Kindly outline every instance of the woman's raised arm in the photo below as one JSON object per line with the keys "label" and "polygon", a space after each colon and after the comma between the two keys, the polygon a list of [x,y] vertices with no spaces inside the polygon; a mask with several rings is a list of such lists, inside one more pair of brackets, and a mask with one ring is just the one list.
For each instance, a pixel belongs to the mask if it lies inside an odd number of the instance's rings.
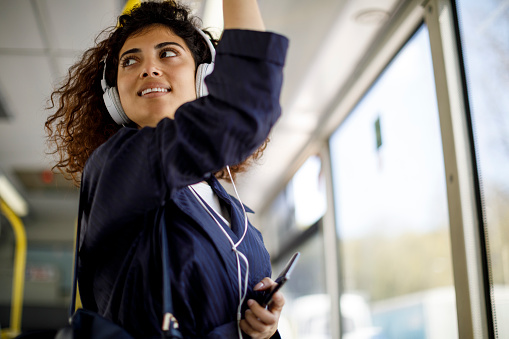
{"label": "woman's raised arm", "polygon": [[265,27],[260,12],[258,5],[257,0],[223,0],[224,29],[241,29],[259,31],[265,31]]}

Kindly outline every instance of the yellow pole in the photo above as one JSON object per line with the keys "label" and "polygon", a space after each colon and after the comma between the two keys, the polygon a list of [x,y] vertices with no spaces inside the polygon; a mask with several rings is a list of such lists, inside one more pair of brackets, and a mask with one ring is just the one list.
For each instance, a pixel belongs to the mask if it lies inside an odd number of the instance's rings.
{"label": "yellow pole", "polygon": [[128,0],[123,9],[122,14],[124,14],[131,10],[134,6],[138,5],[142,2],[139,0]]}
{"label": "yellow pole", "polygon": [[23,300],[26,259],[26,249],[27,249],[25,228],[21,220],[4,201],[0,198],[0,209],[9,221],[13,229],[16,243],[14,263],[13,276],[10,328],[2,331],[2,334],[6,337],[14,337],[20,333],[21,329],[21,324]]}

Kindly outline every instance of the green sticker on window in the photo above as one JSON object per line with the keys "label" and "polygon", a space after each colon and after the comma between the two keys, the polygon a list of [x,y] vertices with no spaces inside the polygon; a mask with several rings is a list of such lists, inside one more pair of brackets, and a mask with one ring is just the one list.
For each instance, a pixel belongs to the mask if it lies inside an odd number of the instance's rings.
{"label": "green sticker on window", "polygon": [[380,123],[380,118],[379,116],[375,122],[376,143],[376,145],[377,151],[382,145],[381,126]]}

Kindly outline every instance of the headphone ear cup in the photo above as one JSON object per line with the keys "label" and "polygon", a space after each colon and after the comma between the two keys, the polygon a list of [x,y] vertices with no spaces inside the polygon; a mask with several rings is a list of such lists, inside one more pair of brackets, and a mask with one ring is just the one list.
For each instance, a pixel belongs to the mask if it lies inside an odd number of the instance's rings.
{"label": "headphone ear cup", "polygon": [[204,81],[206,76],[207,76],[212,73],[214,68],[214,64],[209,64],[205,63],[199,65],[196,72],[196,90],[197,98],[199,98],[208,95],[208,90],[206,85]]}
{"label": "headphone ear cup", "polygon": [[107,88],[103,95],[103,99],[106,107],[110,115],[115,122],[119,125],[128,125],[131,121],[127,116],[124,111],[122,107],[119,95],[116,87],[110,87],[112,88]]}

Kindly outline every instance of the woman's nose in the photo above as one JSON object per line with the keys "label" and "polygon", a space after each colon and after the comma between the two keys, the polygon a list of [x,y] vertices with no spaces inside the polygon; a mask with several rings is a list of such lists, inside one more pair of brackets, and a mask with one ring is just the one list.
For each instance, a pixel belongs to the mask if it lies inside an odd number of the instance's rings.
{"label": "woman's nose", "polygon": [[151,63],[152,64],[147,64],[145,68],[143,70],[141,74],[142,79],[143,78],[150,77],[156,77],[161,76],[162,73],[161,70],[156,67],[157,66]]}
{"label": "woman's nose", "polygon": [[157,71],[156,70],[152,71],[147,71],[142,74],[142,78],[149,77],[149,75],[155,77],[159,76],[161,74]]}

